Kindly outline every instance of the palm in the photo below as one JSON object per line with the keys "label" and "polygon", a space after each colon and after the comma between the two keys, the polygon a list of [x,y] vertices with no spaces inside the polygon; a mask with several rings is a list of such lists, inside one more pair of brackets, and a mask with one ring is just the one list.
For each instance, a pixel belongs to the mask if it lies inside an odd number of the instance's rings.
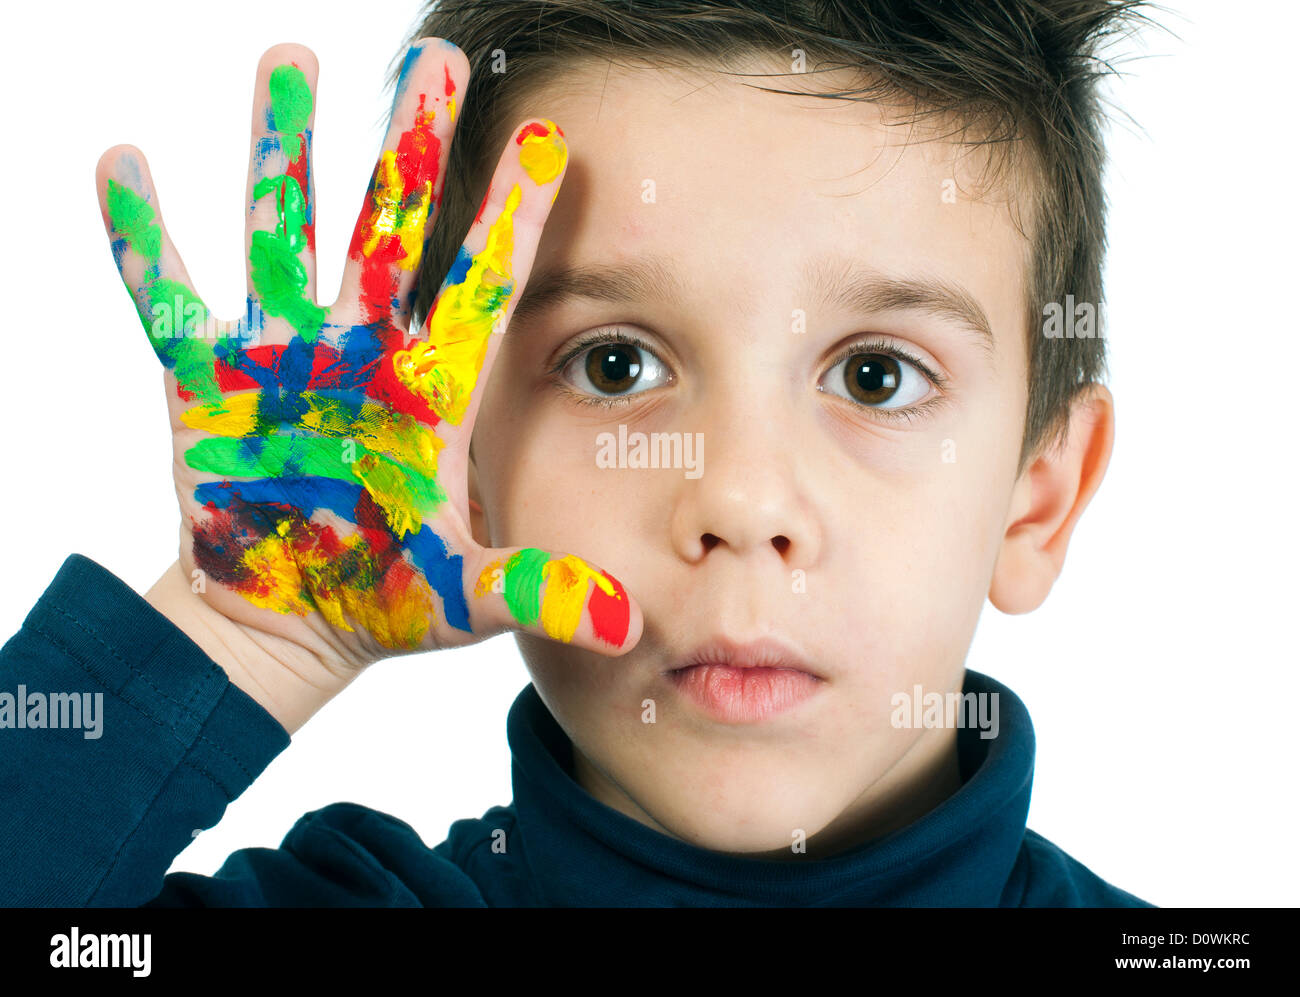
{"label": "palm", "polygon": [[248,309],[239,323],[212,322],[167,237],[143,165],[124,153],[101,189],[101,202],[119,268],[167,374],[176,456],[176,482],[183,515],[181,557],[215,607],[236,621],[291,638],[296,629],[328,630],[362,663],[387,653],[467,643],[512,625],[605,650],[623,649],[634,610],[618,581],[573,556],[555,557],[533,548],[487,551],[474,542],[467,524],[466,453],[478,398],[515,292],[524,279],[566,160],[565,146],[549,122],[533,124],[514,152],[503,157],[490,190],[501,193],[494,210],[481,211],[419,336],[409,335],[409,310],[419,258],[438,203],[456,107],[470,70],[462,53],[449,43],[427,39],[408,59],[387,136],[351,240],[340,298],[329,308],[315,302],[315,249],[310,156],[314,61],[305,49],[284,45],[263,57],[255,106],[247,221]]}

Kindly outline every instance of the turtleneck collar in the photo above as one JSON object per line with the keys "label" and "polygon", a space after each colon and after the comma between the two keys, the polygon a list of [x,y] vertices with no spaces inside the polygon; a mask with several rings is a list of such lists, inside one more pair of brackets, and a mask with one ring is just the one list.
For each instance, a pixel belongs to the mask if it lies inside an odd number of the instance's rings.
{"label": "turtleneck collar", "polygon": [[937,807],[905,827],[827,859],[776,861],[741,857],[701,848],[655,830],[597,801],[572,778],[572,745],[530,682],[510,708],[507,727],[519,837],[528,869],[543,903],[554,906],[997,906],[1022,844],[1031,792],[1035,734],[1022,700],[995,679],[967,669],[962,692],[997,693],[1000,725],[996,738],[983,739],[975,728],[959,728],[957,741],[962,787]]}

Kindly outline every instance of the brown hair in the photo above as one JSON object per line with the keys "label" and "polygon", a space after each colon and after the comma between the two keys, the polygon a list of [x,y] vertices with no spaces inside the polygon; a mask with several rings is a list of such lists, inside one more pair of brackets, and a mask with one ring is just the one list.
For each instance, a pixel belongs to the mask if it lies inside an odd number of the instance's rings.
{"label": "brown hair", "polygon": [[[412,322],[422,323],[476,213],[512,120],[503,117],[526,90],[557,79],[581,57],[699,65],[718,69],[734,56],[802,50],[812,70],[858,69],[863,86],[830,91],[763,89],[823,97],[911,103],[913,120],[931,116],[963,122],[961,142],[1013,154],[996,158],[995,181],[1009,164],[1023,170],[1033,222],[1026,281],[1028,400],[1020,463],[1066,437],[1070,407],[1077,393],[1106,375],[1101,323],[1102,269],[1106,244],[1102,130],[1105,122],[1097,83],[1114,68],[1099,56],[1102,42],[1147,20],[1136,0],[689,0],[438,0],[428,3],[409,41],[435,36],[451,40],[467,54],[473,74],[460,103],[441,206],[420,268]],[[1096,338],[1048,338],[1038,333],[1047,303],[1065,303],[1067,294],[1096,308]],[[387,83],[394,88],[405,46],[395,59]],[[495,53],[505,53],[506,72],[492,72]]]}

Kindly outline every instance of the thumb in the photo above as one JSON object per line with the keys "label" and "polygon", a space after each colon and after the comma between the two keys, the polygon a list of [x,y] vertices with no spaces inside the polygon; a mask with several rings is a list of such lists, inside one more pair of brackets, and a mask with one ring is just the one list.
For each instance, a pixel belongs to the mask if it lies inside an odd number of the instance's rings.
{"label": "thumb", "polygon": [[485,548],[474,571],[465,575],[467,588],[472,584],[474,631],[504,629],[521,630],[610,656],[622,655],[639,641],[644,621],[640,609],[615,577],[575,556],[551,553],[537,548]]}

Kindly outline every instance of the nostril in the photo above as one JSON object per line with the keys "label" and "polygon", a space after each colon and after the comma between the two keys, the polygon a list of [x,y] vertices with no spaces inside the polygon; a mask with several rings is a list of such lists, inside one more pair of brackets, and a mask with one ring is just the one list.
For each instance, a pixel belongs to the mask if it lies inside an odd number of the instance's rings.
{"label": "nostril", "polygon": [[706,533],[701,536],[701,542],[705,553],[709,552],[720,542],[720,538],[710,533]]}
{"label": "nostril", "polygon": [[790,541],[784,535],[778,535],[772,539],[772,543],[779,553],[784,556],[790,545]]}

